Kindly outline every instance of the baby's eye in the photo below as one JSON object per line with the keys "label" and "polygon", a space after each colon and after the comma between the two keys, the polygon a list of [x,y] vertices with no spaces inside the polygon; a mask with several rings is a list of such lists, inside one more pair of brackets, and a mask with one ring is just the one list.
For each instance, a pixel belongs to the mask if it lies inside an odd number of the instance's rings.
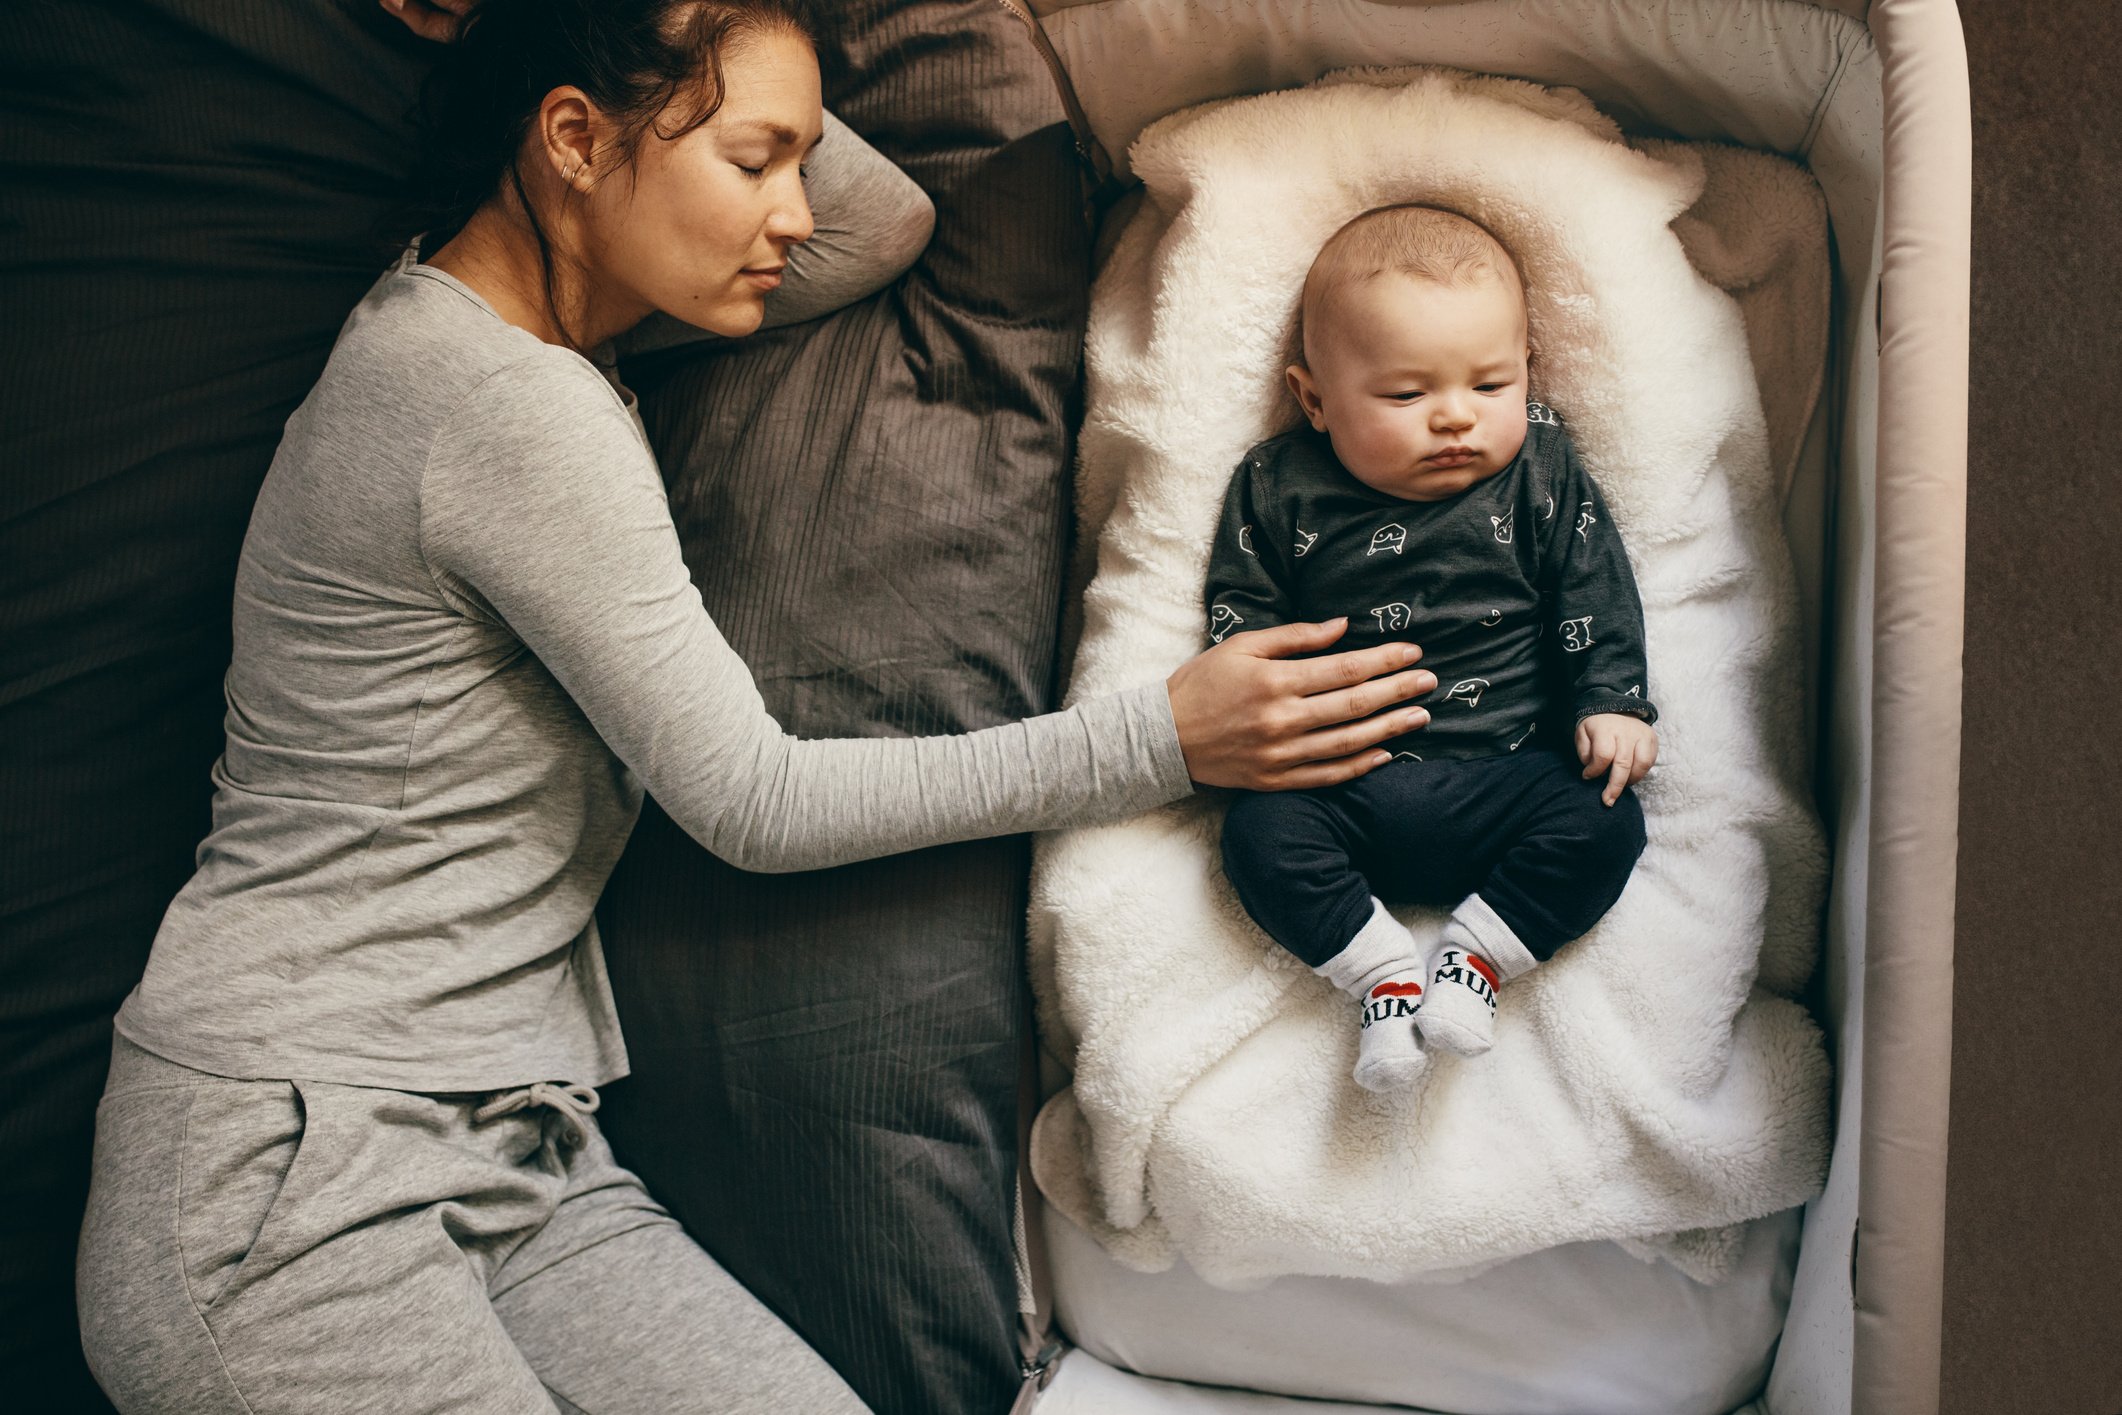
{"label": "baby's eye", "polygon": [[1499,383],[1486,383],[1477,386],[1478,391],[1487,392],[1492,392],[1502,390],[1510,385]]}
{"label": "baby's eye", "polygon": [[1423,396],[1422,390],[1411,390],[1388,395],[1392,400],[1400,402],[1411,402]]}

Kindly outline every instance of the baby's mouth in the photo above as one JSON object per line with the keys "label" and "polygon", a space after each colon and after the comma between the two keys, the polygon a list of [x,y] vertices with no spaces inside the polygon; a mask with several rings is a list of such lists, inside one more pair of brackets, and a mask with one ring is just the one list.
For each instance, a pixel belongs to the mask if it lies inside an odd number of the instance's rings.
{"label": "baby's mouth", "polygon": [[1470,463],[1478,457],[1477,450],[1463,445],[1455,445],[1441,450],[1423,459],[1424,464],[1434,467],[1455,467]]}

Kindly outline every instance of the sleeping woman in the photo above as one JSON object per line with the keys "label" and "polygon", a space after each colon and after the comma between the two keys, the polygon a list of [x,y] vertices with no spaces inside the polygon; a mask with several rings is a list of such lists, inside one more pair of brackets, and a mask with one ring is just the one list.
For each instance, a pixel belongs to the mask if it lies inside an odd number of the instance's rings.
{"label": "sleeping woman", "polygon": [[752,332],[813,226],[802,169],[824,130],[813,42],[788,0],[487,0],[437,70],[425,159],[429,221],[346,320],[321,379],[287,424],[241,552],[212,827],[119,1016],[77,1277],[92,1370],[123,1411],[846,1411],[861,1402],[801,1340],[721,1269],[613,1159],[595,1120],[598,1088],[628,1071],[592,913],[648,790],[703,847],[748,870],[800,871],[953,841],[1107,821],[1187,795],[1196,781],[1266,791],[1346,782],[1387,760],[1377,745],[1424,720],[1404,702],[1436,686],[1405,644],[1315,658],[1346,626],[1296,623],[1211,648],[1159,682],[1003,727],[937,739],[798,740],[781,731],[689,579],[655,462],[603,350],[654,314],[725,337]]}

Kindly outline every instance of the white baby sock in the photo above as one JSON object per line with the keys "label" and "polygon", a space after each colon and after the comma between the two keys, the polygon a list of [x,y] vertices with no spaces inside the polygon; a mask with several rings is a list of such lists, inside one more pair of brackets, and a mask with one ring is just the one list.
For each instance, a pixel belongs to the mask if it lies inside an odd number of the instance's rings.
{"label": "white baby sock", "polygon": [[1359,1054],[1353,1077],[1359,1085],[1376,1093],[1403,1089],[1413,1083],[1428,1063],[1414,1025],[1423,996],[1424,963],[1408,930],[1394,919],[1382,902],[1373,897],[1373,915],[1339,953],[1314,970],[1357,998],[1362,1006]]}
{"label": "white baby sock", "polygon": [[1424,1040],[1432,1046],[1466,1057],[1478,1056],[1491,1048],[1498,991],[1503,983],[1530,970],[1537,961],[1482,897],[1473,893],[1457,906],[1441,935],[1438,951],[1428,973],[1428,984],[1416,1023]]}

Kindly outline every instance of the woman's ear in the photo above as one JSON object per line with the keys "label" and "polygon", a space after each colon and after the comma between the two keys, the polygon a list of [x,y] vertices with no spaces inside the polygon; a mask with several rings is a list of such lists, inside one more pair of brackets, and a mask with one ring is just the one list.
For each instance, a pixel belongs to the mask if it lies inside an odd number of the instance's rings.
{"label": "woman's ear", "polygon": [[1311,373],[1302,362],[1289,364],[1285,371],[1287,384],[1313,428],[1318,431],[1326,431],[1322,401]]}
{"label": "woman's ear", "polygon": [[602,125],[596,109],[582,89],[563,85],[550,91],[541,102],[533,135],[546,164],[565,186],[581,189],[602,173],[593,172],[594,163],[600,155],[598,139]]}

